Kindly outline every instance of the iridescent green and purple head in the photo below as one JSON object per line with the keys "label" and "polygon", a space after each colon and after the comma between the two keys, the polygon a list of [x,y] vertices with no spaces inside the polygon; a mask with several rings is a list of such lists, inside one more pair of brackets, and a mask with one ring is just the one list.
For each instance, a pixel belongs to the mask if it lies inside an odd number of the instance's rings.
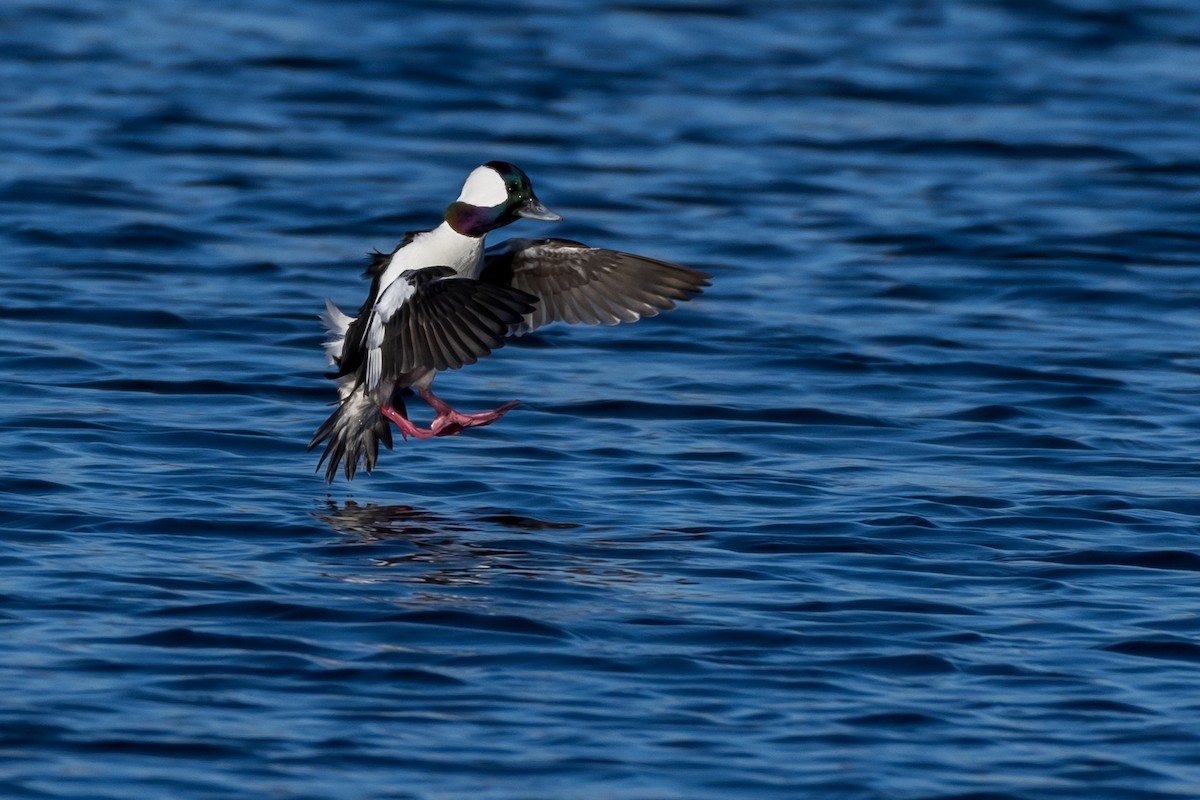
{"label": "iridescent green and purple head", "polygon": [[491,161],[473,170],[466,180],[459,198],[446,209],[444,219],[457,233],[477,237],[509,224],[521,217],[546,221],[559,221],[562,217],[550,211],[538,200],[525,173],[513,164],[501,161]]}

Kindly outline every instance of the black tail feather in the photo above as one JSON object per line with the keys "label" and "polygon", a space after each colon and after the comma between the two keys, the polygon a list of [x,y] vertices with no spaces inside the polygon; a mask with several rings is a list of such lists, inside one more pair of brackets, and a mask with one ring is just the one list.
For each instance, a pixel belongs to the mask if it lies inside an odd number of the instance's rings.
{"label": "black tail feather", "polygon": [[316,469],[326,465],[325,476],[326,482],[332,483],[342,464],[347,481],[352,481],[357,471],[360,461],[364,462],[366,470],[369,474],[376,465],[381,441],[390,450],[393,444],[390,422],[381,412],[378,404],[364,393],[361,385],[345,398],[316,431],[308,446],[310,450],[328,440]]}

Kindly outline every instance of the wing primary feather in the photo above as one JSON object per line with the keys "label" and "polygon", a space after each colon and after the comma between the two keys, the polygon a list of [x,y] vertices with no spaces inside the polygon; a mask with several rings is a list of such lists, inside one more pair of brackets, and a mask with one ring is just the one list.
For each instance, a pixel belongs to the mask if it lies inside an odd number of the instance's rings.
{"label": "wing primary feather", "polygon": [[410,323],[412,337],[410,345],[413,349],[413,359],[407,371],[415,370],[419,364],[429,367],[433,365],[435,358],[428,339],[428,332],[424,324],[424,317],[413,313]]}
{"label": "wing primary feather", "polygon": [[440,371],[449,368],[452,358],[445,345],[442,332],[435,316],[427,308],[423,314],[423,320],[430,349],[434,357],[434,368]]}
{"label": "wing primary feather", "polygon": [[466,292],[452,304],[446,302],[446,313],[438,317],[438,321],[444,333],[443,341],[454,358],[453,368],[459,368],[465,365],[474,363],[478,360],[472,349],[462,337],[458,321],[463,316],[467,302],[472,294]]}
{"label": "wing primary feather", "polygon": [[498,335],[494,329],[490,331],[481,326],[479,319],[479,301],[473,298],[468,307],[469,313],[461,317],[461,330],[464,337],[469,337],[478,349],[489,351],[502,343],[502,335]]}
{"label": "wing primary feather", "polygon": [[623,252],[590,247],[574,241],[557,239],[511,240],[489,251],[484,276],[491,284],[507,284],[536,295],[540,300],[514,332],[535,328],[556,321],[578,324],[631,322],[675,307],[675,302],[688,300],[709,283],[708,274],[667,262]]}
{"label": "wing primary feather", "polygon": [[438,331],[438,344],[446,355],[446,368],[455,369],[460,368],[466,361],[465,356],[456,335],[451,316],[443,314],[431,318],[431,322]]}

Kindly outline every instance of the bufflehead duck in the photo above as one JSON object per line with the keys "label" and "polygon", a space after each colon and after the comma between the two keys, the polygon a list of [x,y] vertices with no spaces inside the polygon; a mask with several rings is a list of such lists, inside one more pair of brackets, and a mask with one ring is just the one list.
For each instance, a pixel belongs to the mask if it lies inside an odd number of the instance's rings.
{"label": "bufflehead duck", "polygon": [[[552,322],[616,324],[653,316],[700,292],[712,276],[674,264],[563,239],[510,239],[485,252],[485,235],[522,217],[549,222],[562,219],[539,202],[524,171],[509,163],[494,160],[471,171],[457,200],[446,209],[442,223],[432,230],[409,233],[391,254],[373,253],[364,277],[372,279],[370,293],[356,316],[346,315],[330,301],[321,317],[329,333],[325,347],[339,390],[338,407],[315,432],[308,448],[327,442],[317,468],[326,463],[325,479],[331,483],[342,464],[347,480],[352,480],[361,460],[369,473],[376,464],[380,442],[392,448],[391,422],[405,439],[455,435],[465,429],[493,423],[519,403],[513,400],[493,410],[470,414],[458,412],[430,390],[437,372],[472,364],[503,345],[507,336],[519,335]],[[437,413],[429,428],[420,428],[409,420],[403,396],[414,391]]]}

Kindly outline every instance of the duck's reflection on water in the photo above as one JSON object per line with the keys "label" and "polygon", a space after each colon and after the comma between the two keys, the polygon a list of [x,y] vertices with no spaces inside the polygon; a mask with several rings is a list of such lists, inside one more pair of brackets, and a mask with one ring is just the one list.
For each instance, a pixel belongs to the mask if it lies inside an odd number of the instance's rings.
{"label": "duck's reflection on water", "polygon": [[454,516],[408,505],[359,504],[350,500],[340,503],[331,500],[312,514],[345,537],[344,546],[372,545],[371,560],[376,566],[394,568],[387,579],[443,585],[479,584],[503,576],[545,580],[552,576],[577,582],[610,582],[632,579],[632,573],[595,554],[589,554],[599,543],[590,541],[564,543],[529,535],[527,548],[521,536],[547,531],[564,531],[581,528],[580,524],[549,521],[492,508],[473,509]]}
{"label": "duck's reflection on water", "polygon": [[408,538],[485,530],[509,529],[515,531],[567,530],[581,527],[575,523],[554,522],[516,514],[492,508],[484,508],[465,511],[462,516],[454,517],[409,505],[380,505],[372,503],[361,505],[350,499],[341,504],[330,499],[322,511],[313,514],[342,534],[359,538],[363,541],[374,541],[399,537]]}
{"label": "duck's reflection on water", "polygon": [[314,517],[328,524],[337,532],[348,537],[353,541],[368,542],[397,538],[418,538],[435,535],[448,529],[469,530],[471,526],[427,510],[407,505],[380,505],[372,503],[361,505],[351,499],[341,504],[329,499],[324,509],[313,512]]}

